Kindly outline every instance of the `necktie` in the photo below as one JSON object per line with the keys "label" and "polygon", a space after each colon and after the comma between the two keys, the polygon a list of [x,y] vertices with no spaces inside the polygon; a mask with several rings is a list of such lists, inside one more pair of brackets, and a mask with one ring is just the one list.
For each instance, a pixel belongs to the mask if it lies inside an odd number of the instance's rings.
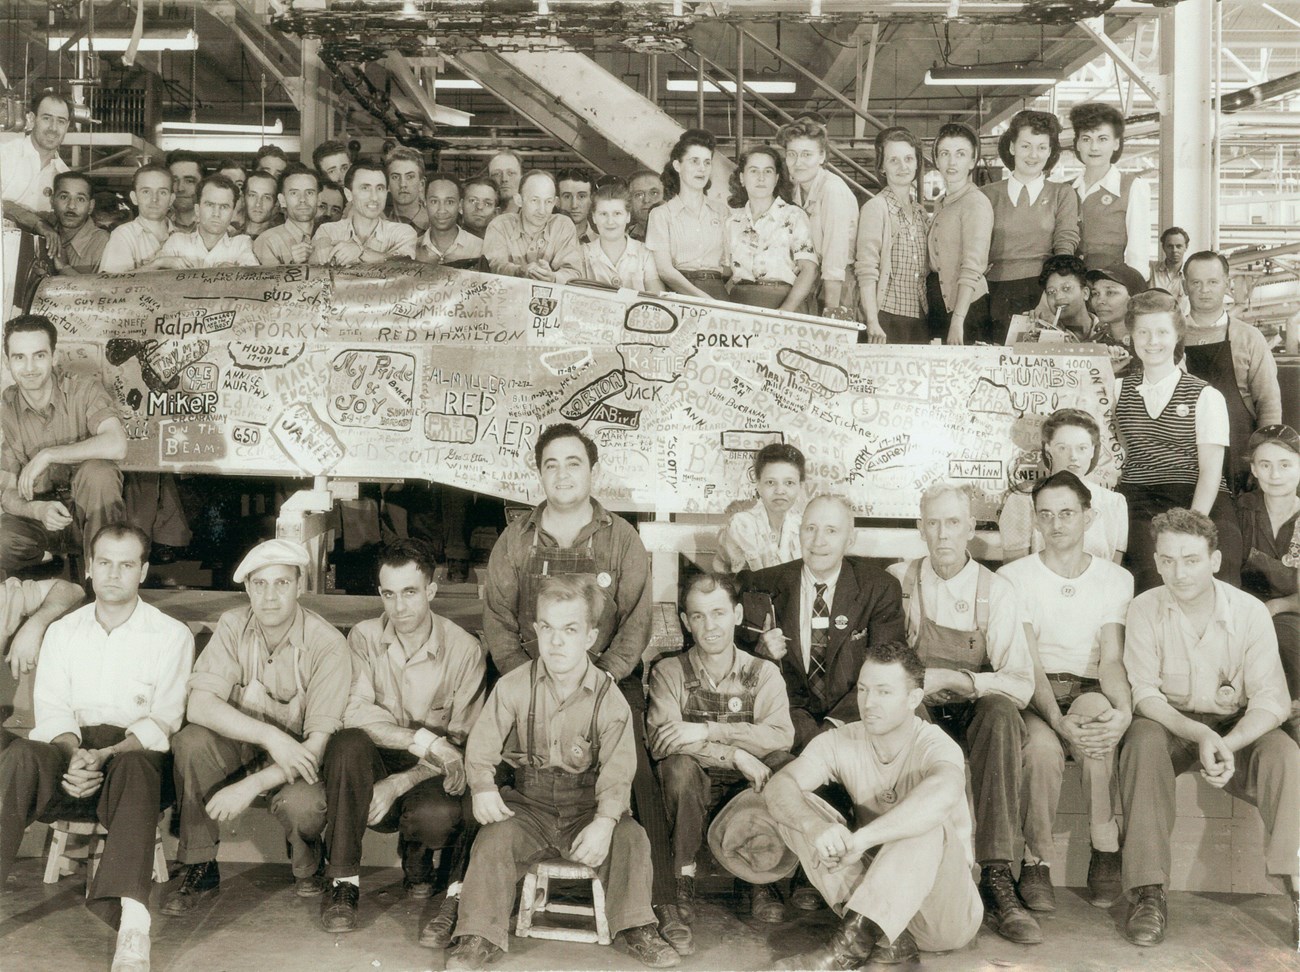
{"label": "necktie", "polygon": [[[823,697],[826,678],[825,661],[829,638],[829,608],[825,598],[827,587],[826,583],[814,583],[815,596],[812,613],[813,623],[811,627],[809,666],[808,670],[810,691],[818,699]],[[816,619],[826,619],[820,626]]]}

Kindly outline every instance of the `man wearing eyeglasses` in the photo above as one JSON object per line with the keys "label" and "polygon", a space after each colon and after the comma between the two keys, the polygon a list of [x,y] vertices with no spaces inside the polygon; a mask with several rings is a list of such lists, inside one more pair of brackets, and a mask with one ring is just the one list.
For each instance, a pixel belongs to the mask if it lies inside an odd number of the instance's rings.
{"label": "man wearing eyeglasses", "polygon": [[269,808],[285,830],[298,896],[311,897],[325,892],[321,837],[326,821],[326,794],[318,775],[328,737],[341,728],[351,680],[351,657],[344,637],[322,617],[298,605],[309,554],[301,544],[277,538],[256,545],[234,571],[233,581],[244,585],[250,604],[223,613],[188,682],[187,725],[173,739],[175,785],[180,801],[180,834],[177,859],[185,866],[181,883],[162,908],[166,915],[185,915],[220,889],[217,858],[220,824],[237,818],[261,793],[270,793]]}
{"label": "man wearing eyeglasses", "polygon": [[1091,853],[1087,882],[1092,905],[1108,908],[1121,892],[1119,829],[1111,797],[1118,744],[1132,719],[1131,693],[1123,661],[1125,616],[1135,588],[1132,576],[1117,564],[1084,551],[1084,536],[1098,514],[1092,509],[1090,488],[1072,472],[1064,470],[1038,482],[1032,492],[1037,525],[1044,542],[1043,550],[1003,566],[997,573],[1012,583],[1020,597],[1027,641],[1034,666],[1034,696],[1022,714],[1026,729],[1022,790],[1024,853],[1018,884],[1020,897],[1032,911],[1055,911],[1055,898],[1047,863],[1053,847],[1053,823],[1059,801],[1067,746],[1082,774],[1082,787],[1088,801]]}

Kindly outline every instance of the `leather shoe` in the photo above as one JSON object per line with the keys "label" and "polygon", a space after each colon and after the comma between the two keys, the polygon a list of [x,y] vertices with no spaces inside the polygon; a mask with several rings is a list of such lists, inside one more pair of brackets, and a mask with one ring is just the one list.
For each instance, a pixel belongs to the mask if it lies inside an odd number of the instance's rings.
{"label": "leather shoe", "polygon": [[474,935],[465,935],[456,940],[455,947],[447,954],[446,969],[451,970],[478,970],[483,968],[487,963],[501,954],[501,949],[484,938]]}
{"label": "leather shoe", "polygon": [[1121,875],[1122,867],[1122,853],[1118,851],[1113,852],[1099,851],[1094,848],[1091,852],[1087,880],[1091,904],[1100,908],[1109,908],[1122,893]]}
{"label": "leather shoe", "polygon": [[775,885],[769,884],[749,885],[751,900],[750,914],[753,919],[765,923],[777,924],[785,922],[785,909]]}
{"label": "leather shoe", "polygon": [[868,967],[878,965],[899,965],[912,962],[919,962],[920,953],[914,938],[905,928],[891,944],[882,935],[876,942],[871,952]]}
{"label": "leather shoe", "polygon": [[1141,946],[1154,946],[1163,942],[1167,924],[1167,903],[1165,889],[1160,885],[1145,885],[1134,889],[1135,898],[1126,922],[1124,932],[1126,939],[1133,944]]}
{"label": "leather shoe", "polygon": [[1028,909],[1039,912],[1055,912],[1056,902],[1049,867],[1045,862],[1034,865],[1022,864],[1017,887],[1021,899]]}
{"label": "leather shoe", "polygon": [[324,894],[330,883],[322,873],[318,872],[308,876],[295,879],[295,894],[299,897],[314,897]]}
{"label": "leather shoe", "polygon": [[334,881],[329,889],[328,893],[323,896],[321,904],[321,925],[327,933],[337,934],[350,932],[356,930],[359,898],[359,886],[347,881]]}
{"label": "leather shoe", "polygon": [[796,955],[777,963],[775,968],[783,970],[838,970],[844,972],[857,969],[868,960],[878,939],[882,937],[879,928],[863,915],[849,911],[829,941],[821,947]]}
{"label": "leather shoe", "polygon": [[817,911],[823,908],[824,902],[820,894],[809,882],[801,866],[795,873],[791,881],[791,904],[796,908],[802,911]]}
{"label": "leather shoe", "polygon": [[445,949],[450,945],[458,917],[458,897],[453,896],[445,898],[438,913],[426,923],[419,936],[419,944],[424,947]]}
{"label": "leather shoe", "polygon": [[214,861],[186,865],[180,887],[168,897],[161,909],[162,913],[171,916],[182,916],[189,913],[204,899],[218,894],[220,890],[220,878],[218,864]]}
{"label": "leather shoe", "polygon": [[676,879],[676,907],[682,921],[689,925],[693,925],[696,917],[696,907],[695,880],[694,876],[679,875]]}
{"label": "leather shoe", "polygon": [[679,909],[673,905],[663,905],[653,908],[659,923],[658,928],[659,934],[680,956],[689,956],[695,953],[692,928],[682,920]]}
{"label": "leather shoe", "polygon": [[649,968],[671,968],[680,964],[679,954],[659,935],[657,926],[652,923],[623,930],[615,937],[614,946],[630,954]]}
{"label": "leather shoe", "polygon": [[979,888],[985,907],[984,922],[1005,939],[1020,944],[1037,944],[1042,942],[1042,932],[1036,920],[1023,906],[1017,895],[1009,866],[1004,863],[983,866]]}

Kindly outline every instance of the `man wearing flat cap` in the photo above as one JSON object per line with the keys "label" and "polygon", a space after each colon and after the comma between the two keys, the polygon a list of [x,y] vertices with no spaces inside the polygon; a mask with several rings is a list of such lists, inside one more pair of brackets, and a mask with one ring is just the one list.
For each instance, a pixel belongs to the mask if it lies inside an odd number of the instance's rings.
{"label": "man wearing flat cap", "polygon": [[321,836],[326,820],[325,790],[317,775],[329,736],[341,727],[351,679],[350,657],[344,637],[324,619],[298,604],[308,557],[303,545],[277,538],[260,543],[249,552],[233,573],[235,583],[243,583],[250,604],[223,613],[188,682],[187,726],[173,739],[176,790],[180,799],[180,837],[177,856],[184,869],[181,884],[162,908],[165,914],[182,915],[219,890],[217,855],[220,823],[237,818],[261,793],[270,793],[270,808],[285,830],[298,896],[311,897],[324,892]]}
{"label": "man wearing flat cap", "polygon": [[[786,960],[778,969],[854,969],[868,963],[893,964],[918,960],[920,950],[947,951],[965,946],[978,933],[984,908],[970,871],[974,862],[962,748],[941,729],[915,715],[924,698],[925,667],[914,649],[899,641],[869,646],[856,685],[861,721],[834,728],[815,737],[795,760],[774,775],[764,791],[767,806],[787,844],[798,854],[804,872],[843,920],[824,945]],[[851,830],[834,810],[811,794],[831,781],[843,785],[852,800],[856,829]]]}

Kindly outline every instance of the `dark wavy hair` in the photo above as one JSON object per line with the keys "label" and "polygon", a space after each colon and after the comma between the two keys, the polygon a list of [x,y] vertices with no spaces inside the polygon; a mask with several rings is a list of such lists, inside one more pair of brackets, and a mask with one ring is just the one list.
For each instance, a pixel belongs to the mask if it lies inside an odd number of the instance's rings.
{"label": "dark wavy hair", "polygon": [[908,681],[910,688],[921,688],[924,682],[925,666],[915,649],[903,641],[891,641],[867,646],[864,655],[863,668],[868,664],[886,665],[891,664],[899,664],[903,669]]}
{"label": "dark wavy hair", "polygon": [[1110,159],[1111,163],[1116,163],[1123,153],[1125,129],[1125,119],[1122,113],[1111,105],[1094,102],[1083,103],[1070,109],[1069,116],[1076,147],[1079,134],[1106,125],[1110,126],[1116,137],[1118,144]]}
{"label": "dark wavy hair", "polygon": [[728,205],[733,208],[744,207],[748,201],[748,194],[743,184],[743,171],[750,158],[757,154],[765,154],[773,160],[777,175],[777,183],[773,195],[787,203],[793,203],[793,184],[784,162],[784,152],[773,146],[764,145],[750,148],[741,154],[729,179],[729,190]]}
{"label": "dark wavy hair", "polygon": [[[671,150],[670,157],[661,174],[661,180],[663,184],[665,202],[679,194],[681,185],[679,176],[672,162],[680,162],[689,148],[695,146],[706,148],[711,153],[716,152],[716,140],[712,133],[702,129],[690,129],[683,132]],[[707,183],[704,191],[708,191],[709,186]]]}
{"label": "dark wavy hair", "polygon": [[1061,145],[1060,141],[1061,127],[1059,120],[1050,113],[1031,110],[1023,110],[1014,115],[998,143],[998,155],[1008,169],[1014,171],[1015,161],[1010,151],[1011,146],[1017,139],[1022,129],[1028,128],[1032,134],[1050,136],[1050,155],[1043,169],[1043,175],[1049,174],[1061,156]]}

